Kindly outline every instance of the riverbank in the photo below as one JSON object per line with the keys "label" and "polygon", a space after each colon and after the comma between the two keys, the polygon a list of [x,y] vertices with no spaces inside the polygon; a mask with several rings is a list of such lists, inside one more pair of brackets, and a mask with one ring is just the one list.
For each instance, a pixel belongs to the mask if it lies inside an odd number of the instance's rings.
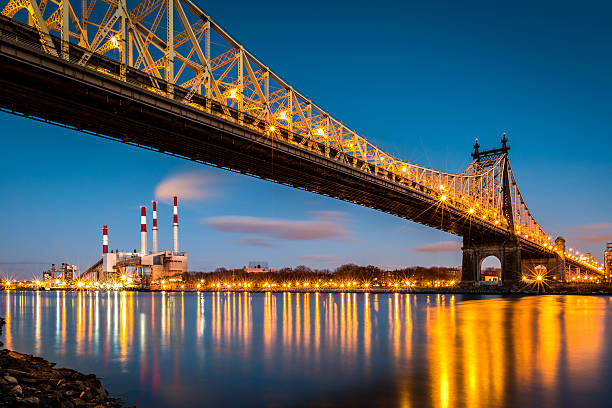
{"label": "riverbank", "polygon": [[[355,293],[388,294],[398,293],[403,294],[421,294],[434,295],[438,294],[511,295],[523,296],[540,295],[592,295],[599,296],[612,295],[612,284],[608,283],[598,284],[571,284],[546,282],[538,284],[519,283],[504,285],[489,285],[485,284],[477,285],[470,283],[462,283],[451,286],[427,287],[405,287],[401,285],[396,286],[366,287],[322,287],[318,288],[301,286],[282,287],[278,286],[262,288],[256,287],[243,287],[239,286],[215,288],[171,287],[163,289],[154,288],[150,289],[127,288],[112,290],[98,290],[105,291],[160,292],[240,292],[263,293],[267,292],[276,293]],[[49,291],[72,291],[73,289],[53,288]],[[18,288],[13,290],[35,291],[31,288]],[[91,291],[91,289],[76,289],[73,291]]]}
{"label": "riverbank", "polygon": [[[122,405],[119,399],[109,397],[107,392],[103,387],[100,381],[94,374],[86,375],[67,368],[53,368],[55,364],[47,361],[42,358],[5,349],[1,349],[0,354],[0,408],[7,407],[59,407],[63,408],[82,407],[121,407]],[[0,336],[5,321],[0,317]],[[4,346],[0,340],[0,348]]]}
{"label": "riverbank", "polygon": [[381,294],[416,294],[435,295],[439,294],[476,295],[513,295],[522,296],[545,295],[592,295],[597,296],[608,295],[612,296],[612,285],[591,285],[587,286],[569,285],[541,285],[537,286],[527,285],[486,285],[460,284],[450,287],[403,288],[399,287],[363,288],[322,288],[318,289],[293,287],[289,288],[272,288],[264,289],[250,288],[246,289],[242,288],[203,289],[197,290],[192,289],[138,290],[148,292],[243,292],[302,293],[358,293]]}

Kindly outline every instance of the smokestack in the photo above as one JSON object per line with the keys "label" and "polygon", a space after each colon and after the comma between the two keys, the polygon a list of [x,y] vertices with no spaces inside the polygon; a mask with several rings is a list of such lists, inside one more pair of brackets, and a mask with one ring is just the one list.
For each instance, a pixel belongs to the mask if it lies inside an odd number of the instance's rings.
{"label": "smokestack", "polygon": [[147,252],[147,244],[146,223],[146,208],[145,206],[141,206],[141,254],[146,256]]}
{"label": "smokestack", "polygon": [[107,225],[103,225],[103,237],[102,241],[103,251],[103,255],[108,253],[108,229]]}
{"label": "smokestack", "polygon": [[177,196],[174,196],[173,220],[173,252],[177,253],[179,252],[178,237],[178,222],[177,201]]}
{"label": "smokestack", "polygon": [[153,212],[152,217],[153,217],[152,236],[152,244],[153,248],[152,249],[154,253],[158,253],[158,243],[157,234],[158,230],[157,223],[157,201],[152,201],[153,208]]}

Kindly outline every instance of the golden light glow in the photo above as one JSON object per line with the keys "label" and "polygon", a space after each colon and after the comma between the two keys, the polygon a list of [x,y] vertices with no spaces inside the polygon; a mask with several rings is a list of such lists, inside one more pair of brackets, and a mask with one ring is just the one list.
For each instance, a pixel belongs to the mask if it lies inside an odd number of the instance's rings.
{"label": "golden light glow", "polygon": [[440,195],[440,201],[444,201],[442,202],[446,201],[447,197],[446,195],[442,195],[441,197]]}

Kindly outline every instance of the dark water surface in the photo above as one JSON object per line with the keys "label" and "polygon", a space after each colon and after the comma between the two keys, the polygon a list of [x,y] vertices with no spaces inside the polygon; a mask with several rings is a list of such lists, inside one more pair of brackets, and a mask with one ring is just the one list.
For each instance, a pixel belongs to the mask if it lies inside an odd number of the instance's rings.
{"label": "dark water surface", "polygon": [[240,293],[26,292],[0,292],[0,316],[7,318],[4,339],[7,349],[36,354],[65,366],[103,377],[105,386],[113,393],[140,407],[202,406],[209,407],[381,406],[396,407],[490,407],[494,406],[551,407],[612,407],[612,297],[550,296],[515,298],[461,296],[457,295]]}

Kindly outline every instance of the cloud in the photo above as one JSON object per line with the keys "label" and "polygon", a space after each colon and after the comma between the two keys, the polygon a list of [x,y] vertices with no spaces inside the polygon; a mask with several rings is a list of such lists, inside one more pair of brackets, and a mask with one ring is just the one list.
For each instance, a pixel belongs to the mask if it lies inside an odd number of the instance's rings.
{"label": "cloud", "polygon": [[345,258],[337,257],[332,255],[318,254],[314,254],[312,255],[308,255],[300,256],[299,259],[304,260],[315,261],[329,263],[333,263],[340,262],[345,260]]}
{"label": "cloud", "polygon": [[205,219],[204,222],[209,226],[219,231],[239,233],[254,234],[280,239],[293,240],[316,240],[338,238],[336,239],[347,240],[352,233],[340,222],[314,218],[316,219],[305,221],[286,220],[270,218],[264,218],[245,216],[220,216]]}
{"label": "cloud", "polygon": [[459,252],[462,246],[461,242],[453,241],[443,241],[441,242],[432,243],[419,246],[412,248],[412,250],[417,252],[434,253]]}
{"label": "cloud", "polygon": [[605,230],[612,230],[612,223],[599,223],[595,224],[590,224],[578,226],[573,227],[572,230],[576,232],[587,232]]}
{"label": "cloud", "polygon": [[612,242],[612,233],[603,233],[601,234],[584,234],[578,235],[577,234],[576,239],[587,243],[598,244],[603,244],[607,242]]}
{"label": "cloud", "polygon": [[256,236],[246,236],[240,238],[239,241],[244,244],[248,245],[264,247],[274,247],[278,245],[268,238],[264,237]]}
{"label": "cloud", "polygon": [[612,242],[612,223],[599,223],[595,224],[590,224],[578,226],[571,228],[571,234],[576,240],[584,242],[584,243],[597,244],[608,242]]}
{"label": "cloud", "polygon": [[173,196],[177,196],[182,200],[204,200],[218,195],[218,191],[215,190],[213,186],[215,178],[202,171],[189,171],[170,176],[161,181],[155,188],[155,197],[160,200],[167,201],[171,200]]}

